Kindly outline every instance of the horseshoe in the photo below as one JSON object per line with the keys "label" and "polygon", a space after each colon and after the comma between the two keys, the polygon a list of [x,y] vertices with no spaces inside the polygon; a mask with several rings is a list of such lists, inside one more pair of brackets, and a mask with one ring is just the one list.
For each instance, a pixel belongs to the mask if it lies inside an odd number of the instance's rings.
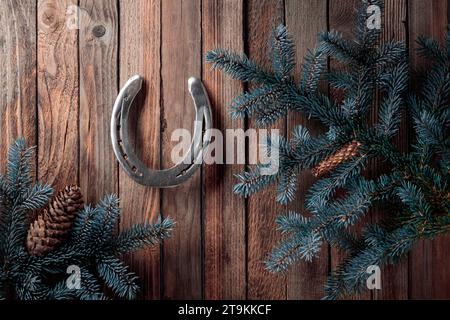
{"label": "horseshoe", "polygon": [[142,88],[143,80],[141,76],[137,75],[129,79],[125,85],[121,90],[114,105],[111,122],[111,136],[113,148],[116,157],[124,171],[135,181],[140,184],[146,186],[160,188],[166,188],[175,187],[189,180],[199,168],[203,162],[203,153],[211,142],[212,116],[210,102],[205,88],[200,80],[195,78],[190,78],[188,82],[189,91],[193,99],[196,111],[196,118],[194,126],[194,137],[189,150],[185,156],[183,161],[169,169],[163,170],[151,170],[144,165],[133,152],[130,146],[128,134],[128,118],[130,113],[130,109],[136,96]]}

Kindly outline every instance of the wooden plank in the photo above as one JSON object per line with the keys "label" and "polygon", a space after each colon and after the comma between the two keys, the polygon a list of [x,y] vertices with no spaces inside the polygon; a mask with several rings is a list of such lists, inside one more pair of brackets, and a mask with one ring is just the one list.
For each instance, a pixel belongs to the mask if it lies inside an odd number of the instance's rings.
{"label": "wooden plank", "polygon": [[[203,192],[204,206],[204,252],[205,256],[204,267],[204,298],[209,299],[246,299],[246,232],[245,201],[233,194],[232,187],[236,182],[234,175],[243,171],[245,166],[239,165],[214,165],[205,167],[204,171],[205,183]],[[243,30],[243,0],[204,0],[202,17],[203,41],[203,53],[218,48],[224,48],[240,52],[244,51]],[[243,128],[243,122],[231,120],[228,109],[232,99],[243,91],[243,87],[241,83],[232,80],[219,71],[212,71],[208,65],[203,70],[203,78],[212,102],[214,127],[220,130],[236,128]]]}
{"label": "wooden plank", "polygon": [[[382,289],[373,291],[373,298],[381,300],[403,300],[408,298],[408,259],[406,258],[395,265],[388,265],[382,268],[381,281],[382,279]],[[385,13],[383,18],[383,22],[381,38],[381,44],[390,41],[407,41],[407,0],[385,0]],[[407,115],[404,113],[398,136],[394,137],[394,142],[399,149],[403,152],[407,152],[410,140],[409,137],[410,126]],[[369,166],[369,175],[374,178],[386,172],[390,169],[378,159],[374,159]],[[389,217],[390,213],[380,208],[375,207],[370,213],[372,222],[377,222]],[[378,120],[378,108],[374,107],[371,111],[370,116],[370,123],[375,124]]]}
{"label": "wooden plank", "polygon": [[[201,77],[202,49],[201,36],[201,0],[163,0],[162,5],[162,96],[162,105],[161,118],[163,122],[163,167],[168,168],[176,164],[171,160],[171,150],[179,141],[172,142],[171,137],[174,130],[181,128],[192,131],[195,118],[195,110],[188,90],[187,83],[189,77]],[[171,299],[200,299],[202,295],[201,218],[201,175],[198,171],[190,180],[177,188],[164,190],[162,194],[162,203],[163,213],[175,219],[177,223],[177,229],[173,237],[164,245],[164,298]]]}
{"label": "wooden plank", "polygon": [[68,27],[66,13],[68,8],[77,4],[76,0],[38,0],[38,122],[39,134],[38,138],[39,156],[38,160],[39,174],[39,179],[53,185],[56,189],[60,189],[67,185],[78,183],[78,134],[79,100],[78,61],[78,29]]}
{"label": "wooden plank", "polygon": [[36,8],[35,4],[25,0],[16,0],[14,1],[4,1],[0,3],[0,116],[0,172],[4,173],[6,167],[8,148],[13,141],[20,137],[24,137],[29,145],[35,145],[37,141],[36,136],[36,42]]}
{"label": "wooden plank", "polygon": [[[351,39],[354,37],[353,32],[354,29],[356,8],[360,2],[359,0],[329,0],[329,26],[331,30],[336,30],[342,33],[346,37]],[[331,266],[334,270],[347,255],[347,254],[332,247],[331,254]],[[371,292],[367,290],[355,297],[347,297],[354,299],[371,300]],[[340,63],[331,58],[329,67],[336,70],[340,68]],[[337,93],[332,90],[330,93],[334,95]],[[370,218],[367,218],[366,222],[370,222]]]}
{"label": "wooden plank", "polygon": [[[120,8],[120,85],[123,86],[128,79],[138,73],[146,79],[144,87],[136,102],[130,118],[131,136],[137,156],[148,166],[156,169],[160,168],[160,70],[161,60],[160,56],[161,38],[160,18],[161,14],[161,0],[138,0],[134,1],[120,0],[119,4]],[[121,223],[121,228],[125,228],[135,223],[151,220],[153,221],[159,216],[160,208],[160,190],[141,186],[131,180],[124,171],[119,169],[119,193],[122,200],[123,213]],[[141,277],[142,299],[157,299],[161,297],[160,254],[160,249],[156,247],[132,255],[128,258],[132,269]]]}
{"label": "wooden plank", "polygon": [[[248,299],[286,299],[286,276],[271,273],[265,269],[264,263],[269,253],[278,242],[280,236],[275,221],[277,216],[285,211],[284,207],[276,202],[276,191],[273,187],[262,191],[248,199]],[[277,26],[284,21],[284,2],[277,0],[249,0],[247,10],[247,42],[248,54],[250,58],[271,68],[271,63],[268,59],[269,55],[268,40]],[[279,129],[281,133],[285,133],[285,123],[284,119],[272,127]],[[255,128],[251,120],[248,127]]]}
{"label": "wooden plank", "polygon": [[118,168],[110,140],[110,120],[112,109],[117,92],[118,80],[117,65],[118,49],[118,9],[116,0],[95,1],[91,0],[80,0],[80,7],[80,82],[80,186],[85,192],[85,200],[89,203],[95,203],[103,198],[106,193],[118,193]]}
{"label": "wooden plank", "polygon": [[[312,49],[316,46],[318,33],[327,29],[327,0],[286,0],[286,25],[296,45],[296,55],[297,67],[295,71],[296,79],[299,80],[301,72],[301,66],[307,53],[307,49]],[[324,295],[324,287],[329,271],[329,253],[328,246],[323,246],[320,256],[311,263],[301,262],[293,266],[288,274],[287,287],[287,299],[321,299]],[[305,213],[304,203],[305,197],[309,189],[316,180],[310,172],[304,172],[299,178],[297,197],[294,202],[289,205],[289,210],[297,212]],[[287,124],[288,135],[298,124],[307,127],[314,136],[324,131],[322,127],[316,122],[310,120],[301,114],[292,112],[288,116]],[[326,93],[327,88],[323,88]]]}
{"label": "wooden plank", "polygon": [[[450,240],[450,236],[446,237],[441,237],[433,241],[422,241],[418,243],[410,254],[409,264],[410,276],[410,299],[450,299],[450,275],[447,268],[450,264],[450,249],[448,245]],[[443,42],[447,24],[448,24],[448,2],[445,0],[433,0],[429,1],[409,0],[409,16],[411,52],[411,63],[414,68],[425,68],[427,64],[422,58],[418,57],[415,51],[418,47],[415,41],[419,35],[430,36]]]}
{"label": "wooden plank", "polygon": [[[406,299],[408,290],[408,262],[405,260],[394,266],[387,266],[382,269],[382,290],[378,291],[365,291],[359,296],[353,298],[362,299],[369,299],[372,297],[378,299]],[[388,0],[384,2],[386,7],[381,41],[395,40],[399,41],[406,40],[406,1]],[[346,1],[332,0],[330,3],[330,28],[338,30],[348,37],[353,37],[354,18],[359,1]],[[367,174],[371,177],[377,177],[384,170],[389,169],[382,165],[378,159],[371,162],[367,168]],[[408,125],[403,122],[401,130],[402,134],[396,140],[397,145],[403,150],[406,151],[408,147],[407,135],[408,129]],[[387,213],[377,208],[373,208],[370,212],[368,216],[362,224],[374,222],[381,220]],[[336,250],[332,250],[332,264],[334,268],[339,262],[343,258],[344,254]],[[375,104],[371,111],[369,123],[375,123],[378,118],[378,110]],[[338,66],[337,62],[331,61],[331,66],[334,67]]]}

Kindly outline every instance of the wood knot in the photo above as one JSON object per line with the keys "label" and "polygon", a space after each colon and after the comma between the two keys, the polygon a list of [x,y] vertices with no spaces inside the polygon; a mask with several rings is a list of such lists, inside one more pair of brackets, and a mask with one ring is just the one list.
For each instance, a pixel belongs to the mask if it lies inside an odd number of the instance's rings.
{"label": "wood knot", "polygon": [[40,10],[40,16],[39,23],[43,25],[45,28],[52,29],[57,29],[60,23],[59,19],[57,15],[57,8],[52,5],[48,4],[47,4],[42,8]]}
{"label": "wood knot", "polygon": [[93,36],[99,38],[103,37],[106,33],[106,28],[102,25],[98,25],[94,27],[92,31]]}
{"label": "wood knot", "polygon": [[56,20],[54,14],[50,11],[48,11],[43,13],[43,23],[50,26],[50,25],[54,24],[55,20]]}

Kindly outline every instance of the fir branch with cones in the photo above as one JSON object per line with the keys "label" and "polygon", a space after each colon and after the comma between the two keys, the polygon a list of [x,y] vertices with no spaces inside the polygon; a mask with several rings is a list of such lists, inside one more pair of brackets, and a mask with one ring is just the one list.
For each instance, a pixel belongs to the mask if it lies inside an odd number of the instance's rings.
{"label": "fir branch with cones", "polygon": [[[85,206],[80,188],[76,186],[69,186],[59,192],[52,198],[53,191],[50,186],[32,182],[29,163],[33,153],[33,148],[27,148],[24,139],[19,139],[10,146],[6,175],[0,175],[0,299],[41,300],[65,300],[69,299],[96,300],[114,298],[135,299],[139,291],[138,278],[120,258],[122,254],[135,251],[145,247],[155,245],[171,235],[174,223],[171,219],[160,220],[155,223],[138,224],[116,235],[114,227],[120,215],[119,200],[115,195],[106,196],[96,207]],[[80,286],[72,287],[67,285],[67,270],[75,266],[80,273]],[[29,219],[33,212],[37,212],[36,218],[30,223]]]}
{"label": "fir branch with cones", "polygon": [[[370,265],[380,266],[397,262],[408,254],[419,239],[432,239],[450,232],[450,143],[448,138],[450,129],[450,31],[443,46],[435,40],[422,37],[417,40],[421,50],[413,53],[429,60],[429,68],[422,79],[422,89],[409,86],[410,63],[409,54],[405,43],[392,41],[380,45],[381,30],[368,28],[366,22],[370,17],[370,6],[376,5],[384,10],[384,0],[360,0],[356,22],[354,37],[349,39],[337,31],[326,31],[320,34],[318,46],[306,54],[299,82],[295,73],[295,46],[285,26],[281,25],[275,30],[271,43],[271,57],[273,68],[265,68],[245,55],[219,49],[207,53],[206,59],[216,68],[240,81],[252,82],[253,89],[235,98],[231,105],[232,118],[251,118],[255,124],[265,128],[272,126],[291,112],[297,112],[322,124],[325,133],[314,136],[303,124],[295,127],[290,137],[280,137],[280,142],[270,147],[278,149],[279,169],[276,175],[268,176],[262,173],[263,165],[237,175],[238,183],[234,188],[235,193],[247,198],[276,183],[278,194],[275,200],[286,206],[297,198],[300,172],[310,172],[318,179],[308,190],[302,212],[281,213],[276,222],[282,235],[279,245],[269,254],[265,267],[272,272],[285,272],[293,264],[301,260],[309,262],[318,257],[325,243],[348,254],[346,258],[331,274],[325,286],[324,295],[327,299],[345,298],[367,289],[366,282],[370,275],[366,271]],[[407,114],[415,132],[415,139],[407,153],[401,152],[392,141],[399,131],[403,114]],[[384,221],[369,224],[365,218],[379,203],[384,208],[392,208]],[[388,163],[391,170],[384,174],[365,174],[370,159],[374,165]],[[327,69],[329,59],[339,61],[339,70]],[[369,117],[373,108],[377,109],[378,118],[375,123]],[[355,231],[357,225],[362,227],[362,232]]]}

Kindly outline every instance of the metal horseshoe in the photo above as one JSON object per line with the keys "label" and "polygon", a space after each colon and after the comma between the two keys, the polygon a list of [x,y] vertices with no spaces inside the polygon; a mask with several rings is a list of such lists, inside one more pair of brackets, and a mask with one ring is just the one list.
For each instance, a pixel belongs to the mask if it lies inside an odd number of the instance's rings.
{"label": "metal horseshoe", "polygon": [[183,161],[170,169],[162,170],[152,170],[147,168],[138,158],[131,149],[128,136],[128,119],[131,107],[135,98],[141,89],[143,82],[143,78],[137,75],[129,79],[118,95],[113,110],[111,122],[111,136],[114,152],[121,166],[130,177],[139,184],[151,187],[164,188],[168,188],[177,186],[187,181],[199,168],[203,161],[203,154],[211,140],[212,119],[210,102],[205,88],[200,80],[195,78],[190,78],[188,82],[190,93],[194,102],[196,113],[196,118],[194,128],[194,137],[190,148]]}

